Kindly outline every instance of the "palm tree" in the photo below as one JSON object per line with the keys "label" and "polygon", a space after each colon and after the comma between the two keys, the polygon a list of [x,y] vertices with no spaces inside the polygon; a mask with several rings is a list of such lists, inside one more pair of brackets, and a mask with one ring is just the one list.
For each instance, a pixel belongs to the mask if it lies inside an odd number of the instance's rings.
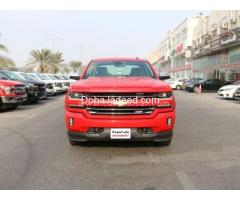
{"label": "palm tree", "polygon": [[49,71],[51,71],[51,73],[55,73],[54,74],[58,72],[59,72],[60,68],[60,67],[62,64],[64,60],[63,58],[63,54],[61,52],[57,52],[55,53],[51,53],[49,61],[50,67]]}
{"label": "palm tree", "polygon": [[75,73],[77,72],[81,73],[82,71],[83,66],[81,61],[71,61],[69,64],[69,65],[73,70]]}
{"label": "palm tree", "polygon": [[33,50],[30,52],[30,56],[31,56],[27,62],[27,64],[25,66],[25,71],[30,72],[34,71],[34,70],[40,73],[44,73],[48,71],[48,67],[50,64],[52,54],[50,50],[48,49],[43,49],[39,50]]}
{"label": "palm tree", "polygon": [[[2,55],[0,55],[0,69],[12,69],[16,66],[15,65],[14,61],[6,56]],[[7,53],[8,53],[8,48],[2,44],[0,44],[0,51]]]}
{"label": "palm tree", "polygon": [[7,47],[2,44],[0,44],[0,50],[3,51],[7,52],[8,54],[8,50]]}
{"label": "palm tree", "polygon": [[25,71],[28,72],[36,71],[40,73],[45,73],[47,72],[52,73],[56,73],[59,71],[60,67],[64,60],[63,59],[63,54],[59,52],[53,53],[51,50],[47,49],[42,49],[40,50],[33,50],[30,52],[30,56],[31,56],[25,66]]}

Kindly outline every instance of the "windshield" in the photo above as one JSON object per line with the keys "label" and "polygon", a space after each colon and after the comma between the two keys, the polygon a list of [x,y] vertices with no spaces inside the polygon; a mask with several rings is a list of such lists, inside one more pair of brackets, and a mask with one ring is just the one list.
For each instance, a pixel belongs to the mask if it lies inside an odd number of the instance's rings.
{"label": "windshield", "polygon": [[59,80],[53,75],[46,75],[52,80]]}
{"label": "windshield", "polygon": [[0,71],[0,79],[3,80],[9,80],[10,78],[4,74],[4,73]]}
{"label": "windshield", "polygon": [[69,80],[63,75],[56,75],[62,80]]}
{"label": "windshield", "polygon": [[70,78],[68,76],[64,75],[63,76],[66,80],[70,80]]}
{"label": "windshield", "polygon": [[36,74],[36,76],[40,78],[42,80],[49,80],[51,79],[46,76],[47,75],[40,74]]}
{"label": "windshield", "polygon": [[8,71],[4,71],[4,75],[5,74],[12,80],[23,80],[21,81],[25,80],[18,74],[13,72]]}
{"label": "windshield", "polygon": [[148,77],[155,78],[154,74],[152,70],[149,65],[145,62],[135,61],[121,61],[117,62],[107,61],[98,61],[96,62],[92,62],[90,66],[88,68],[83,78],[83,79],[87,79],[89,77],[116,77],[120,76],[135,77]]}
{"label": "windshield", "polygon": [[55,80],[61,80],[61,78],[59,76],[55,75],[53,76],[57,79]]}
{"label": "windshield", "polygon": [[19,73],[27,80],[36,80],[36,77],[34,77],[28,74],[24,73]]}

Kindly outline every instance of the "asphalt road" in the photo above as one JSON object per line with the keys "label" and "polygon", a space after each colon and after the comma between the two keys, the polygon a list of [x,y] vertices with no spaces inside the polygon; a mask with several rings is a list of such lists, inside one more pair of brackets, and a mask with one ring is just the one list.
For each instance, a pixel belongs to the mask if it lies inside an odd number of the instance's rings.
{"label": "asphalt road", "polygon": [[0,113],[0,189],[240,189],[240,102],[221,100],[214,94],[197,94],[181,92],[176,92],[177,106],[177,120],[173,143],[168,147],[157,147],[150,143],[93,143],[83,146],[70,146],[67,140],[64,123],[64,96],[54,97],[47,101],[40,102],[38,106],[21,106],[18,110]]}

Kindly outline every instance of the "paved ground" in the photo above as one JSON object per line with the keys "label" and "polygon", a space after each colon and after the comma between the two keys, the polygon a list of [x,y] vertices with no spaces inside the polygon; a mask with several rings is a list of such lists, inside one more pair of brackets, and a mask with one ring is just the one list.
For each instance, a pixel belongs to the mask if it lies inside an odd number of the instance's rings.
{"label": "paved ground", "polygon": [[194,93],[176,92],[177,104],[177,123],[173,143],[168,147],[157,147],[148,143],[122,143],[118,144],[104,143],[94,143],[84,146],[70,146],[66,138],[63,115],[64,96],[57,97],[42,102],[37,106],[24,106],[14,111],[0,113],[0,189],[240,189],[240,103],[218,99],[215,94],[192,94]]}

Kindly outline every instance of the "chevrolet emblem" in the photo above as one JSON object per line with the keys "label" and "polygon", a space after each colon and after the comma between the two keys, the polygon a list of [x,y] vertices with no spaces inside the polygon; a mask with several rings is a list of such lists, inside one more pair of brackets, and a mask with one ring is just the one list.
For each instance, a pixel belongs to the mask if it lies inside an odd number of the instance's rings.
{"label": "chevrolet emblem", "polygon": [[123,107],[123,106],[127,105],[127,102],[122,100],[118,100],[120,101],[115,101],[113,104],[119,107]]}

